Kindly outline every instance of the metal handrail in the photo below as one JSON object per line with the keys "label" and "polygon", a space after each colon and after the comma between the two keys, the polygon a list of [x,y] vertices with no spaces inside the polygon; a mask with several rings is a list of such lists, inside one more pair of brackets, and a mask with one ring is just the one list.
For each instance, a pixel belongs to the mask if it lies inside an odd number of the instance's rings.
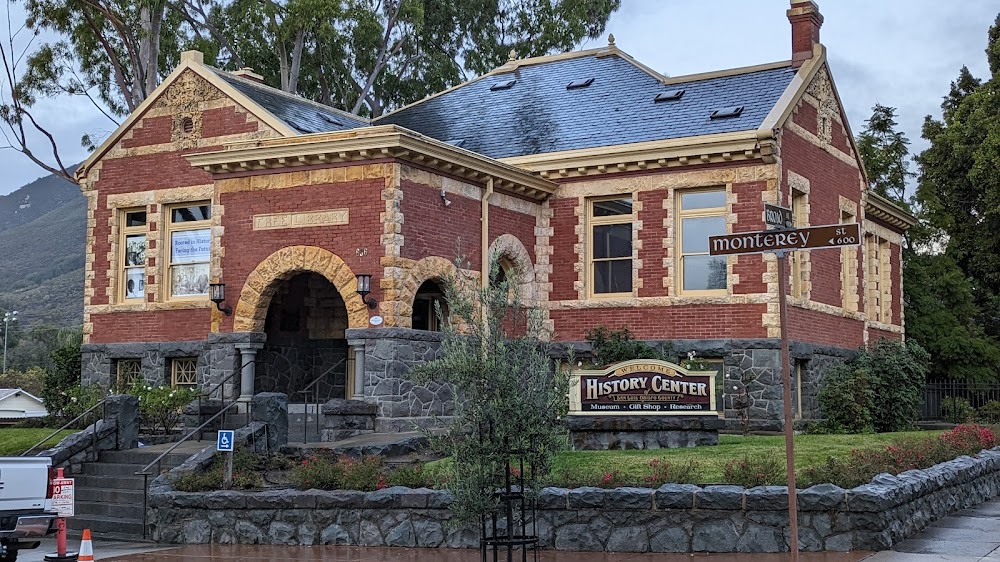
{"label": "metal handrail", "polygon": [[[326,371],[314,379],[302,389],[296,392],[296,394],[304,394],[308,392],[329,374],[346,361],[346,359],[341,359]],[[305,399],[303,415],[303,444],[308,443],[308,406],[310,403],[307,396]],[[320,412],[318,391],[314,391],[313,396],[316,402],[315,420],[317,433],[320,433]]]}
{"label": "metal handrail", "polygon": [[[235,370],[226,377],[207,392],[205,393],[199,393],[197,400],[197,416],[199,421],[201,420],[202,412],[202,399],[205,397],[209,397],[217,390],[221,388],[235,376],[242,373],[243,369],[247,366],[255,362],[257,360],[253,359],[241,365],[240,368]],[[199,443],[202,439],[202,433],[198,433],[198,439]],[[222,401],[224,405],[227,400],[223,397]],[[225,407],[220,411],[225,411],[229,407]],[[231,402],[236,403],[238,397]]]}
{"label": "metal handrail", "polygon": [[233,401],[198,427],[190,432],[140,470],[134,473],[134,474],[143,476],[144,483],[143,490],[143,540],[147,535],[148,485],[148,477],[152,474],[148,471],[152,466],[161,462],[164,457],[171,453],[179,446],[186,441],[196,433],[203,431],[204,427],[211,423],[218,417],[225,414],[226,411],[237,404],[237,401]]}
{"label": "metal handrail", "polygon": [[[68,422],[58,429],[19,455],[19,456],[23,457],[52,438],[92,412],[99,407],[105,405],[108,398],[104,398],[72,420]],[[94,434],[94,440],[96,445],[96,440],[97,428],[95,423]]]}

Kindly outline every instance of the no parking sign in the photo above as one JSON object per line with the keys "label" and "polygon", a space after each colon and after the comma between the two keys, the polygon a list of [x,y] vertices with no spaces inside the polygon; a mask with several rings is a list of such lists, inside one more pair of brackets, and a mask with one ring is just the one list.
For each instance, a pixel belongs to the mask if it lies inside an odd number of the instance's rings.
{"label": "no parking sign", "polygon": [[75,495],[75,480],[72,478],[57,478],[52,480],[53,492],[51,505],[60,517],[70,517],[74,516]]}

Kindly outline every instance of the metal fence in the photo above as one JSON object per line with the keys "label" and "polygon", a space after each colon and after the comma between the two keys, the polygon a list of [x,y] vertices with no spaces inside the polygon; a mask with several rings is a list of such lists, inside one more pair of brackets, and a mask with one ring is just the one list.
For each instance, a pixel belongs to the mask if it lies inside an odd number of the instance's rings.
{"label": "metal fence", "polygon": [[978,410],[991,401],[1000,401],[1000,384],[970,384],[964,381],[939,381],[926,384],[924,391],[924,398],[921,411],[921,420],[946,420],[946,413],[954,412],[962,408],[966,404],[962,400],[966,401],[969,406]]}

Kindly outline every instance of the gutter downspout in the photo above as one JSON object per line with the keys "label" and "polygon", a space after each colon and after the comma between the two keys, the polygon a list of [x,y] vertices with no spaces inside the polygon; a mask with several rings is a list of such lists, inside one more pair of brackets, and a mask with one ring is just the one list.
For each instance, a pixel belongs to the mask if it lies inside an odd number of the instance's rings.
{"label": "gutter downspout", "polygon": [[492,177],[488,177],[485,190],[482,199],[481,222],[481,288],[485,289],[489,287],[489,268],[490,264],[489,249],[489,201],[494,192],[494,181]]}

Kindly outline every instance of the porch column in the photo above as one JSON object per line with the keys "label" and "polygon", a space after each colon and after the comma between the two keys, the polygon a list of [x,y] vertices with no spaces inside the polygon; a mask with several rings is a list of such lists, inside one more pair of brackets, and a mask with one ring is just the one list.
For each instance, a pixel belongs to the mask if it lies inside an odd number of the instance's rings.
{"label": "porch column", "polygon": [[262,348],[263,344],[253,343],[241,343],[235,345],[240,353],[241,376],[240,381],[240,396],[238,400],[242,402],[250,402],[254,394],[255,366],[255,358],[258,350]]}
{"label": "porch column", "polygon": [[348,343],[353,348],[354,358],[354,390],[352,400],[364,400],[364,383],[365,361],[365,340],[353,340]]}

